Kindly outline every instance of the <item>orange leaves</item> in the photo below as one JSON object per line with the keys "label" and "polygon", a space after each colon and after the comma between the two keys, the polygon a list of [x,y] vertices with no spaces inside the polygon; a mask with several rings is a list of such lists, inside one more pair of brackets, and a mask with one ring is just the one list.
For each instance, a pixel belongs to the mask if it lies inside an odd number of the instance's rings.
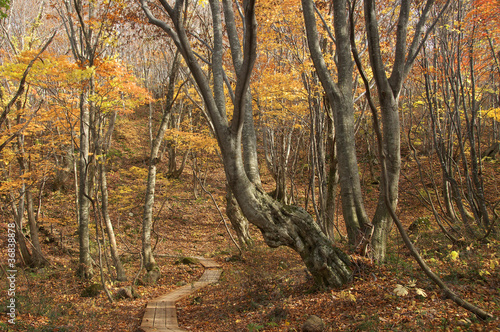
{"label": "orange leaves", "polygon": [[215,138],[211,137],[209,133],[184,131],[176,129],[168,129],[165,136],[165,139],[175,141],[177,145],[181,148],[186,149],[191,149],[195,151],[204,151],[209,153],[213,153],[217,148],[218,144]]}
{"label": "orange leaves", "polygon": [[[0,186],[2,193],[19,189],[24,185],[31,185],[60,170],[60,161],[65,158],[71,158],[72,150],[77,148],[81,96],[88,96],[82,107],[92,106],[96,115],[117,111],[123,113],[128,112],[149,100],[149,94],[125,66],[115,58],[98,58],[93,67],[83,67],[66,55],[45,52],[34,64],[26,81],[26,89],[13,110],[7,117],[7,125],[0,128],[0,144],[16,133],[21,135],[4,148],[0,157],[0,168],[4,176]],[[3,108],[11,97],[8,93],[13,93],[28,64],[37,51],[23,51],[9,62],[5,62],[0,68],[0,74],[5,78],[0,104]]]}
{"label": "orange leaves", "polygon": [[474,0],[474,6],[475,10],[473,11],[476,16],[486,24],[490,24],[492,26],[496,25],[496,29],[499,29],[498,25],[500,22],[500,0]]}
{"label": "orange leaves", "polygon": [[105,59],[99,59],[95,61],[95,87],[94,94],[89,97],[89,100],[95,103],[95,106],[105,113],[110,111],[119,110],[123,113],[131,112],[136,107],[145,103],[151,100],[149,93],[143,87],[139,86],[137,79],[116,59],[107,58]]}

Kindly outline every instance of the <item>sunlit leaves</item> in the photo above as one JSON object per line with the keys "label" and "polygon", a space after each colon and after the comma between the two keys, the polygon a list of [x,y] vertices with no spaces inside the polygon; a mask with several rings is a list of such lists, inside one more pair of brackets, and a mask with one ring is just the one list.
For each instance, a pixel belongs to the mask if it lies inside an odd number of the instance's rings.
{"label": "sunlit leaves", "polygon": [[451,251],[449,255],[448,254],[448,258],[452,261],[455,261],[459,259],[459,252],[455,251]]}
{"label": "sunlit leaves", "polygon": [[308,114],[308,100],[303,81],[303,75],[308,75],[313,71],[306,49],[300,3],[296,1],[282,0],[269,3],[259,3],[257,13],[262,33],[258,33],[261,52],[256,65],[256,79],[252,85],[254,92],[258,99],[258,106],[267,125],[276,126],[288,125],[290,121],[294,122]]}
{"label": "sunlit leaves", "polygon": [[[68,145],[72,142],[77,149],[76,135],[78,135],[79,127],[80,98],[82,91],[89,91],[91,79],[93,84],[92,93],[89,93],[87,102],[93,103],[94,109],[104,115],[109,112],[127,113],[149,100],[149,93],[141,87],[136,78],[115,58],[97,59],[92,67],[82,67],[66,55],[47,53],[35,62],[27,79],[27,88],[22,97],[23,101],[8,116],[9,126],[2,128],[0,132],[1,143],[22,128],[24,153],[29,161],[32,172],[24,171],[21,176],[8,179],[1,184],[1,191],[6,192],[37,181],[60,170],[52,164],[54,158],[61,159],[68,154]],[[26,68],[36,51],[27,50],[0,66],[0,73],[5,79],[6,88],[2,89],[1,107],[5,107]],[[5,175],[11,172],[16,173],[17,162],[20,152],[15,141],[5,148],[0,159],[0,163],[6,171]]]}
{"label": "sunlit leaves", "polygon": [[109,172],[108,177],[119,185],[117,185],[110,188],[110,203],[118,207],[119,212],[133,211],[136,207],[140,205],[140,199],[145,195],[146,185],[143,179],[147,178],[148,173],[148,169],[142,167],[132,166],[127,169],[121,169],[116,172]]}
{"label": "sunlit leaves", "polygon": [[150,100],[149,92],[138,84],[137,80],[120,62],[115,59],[106,58],[106,59],[96,61],[95,66],[95,92],[89,98],[103,113],[117,109],[123,112],[129,112],[138,106],[145,103]]}
{"label": "sunlit leaves", "polygon": [[419,288],[415,288],[415,290],[416,294],[423,297],[427,297],[427,296],[426,292],[423,289]]}
{"label": "sunlit leaves", "polygon": [[492,109],[484,110],[481,113],[486,116],[493,119],[498,122],[500,122],[500,108],[490,108]]}
{"label": "sunlit leaves", "polygon": [[214,153],[218,147],[216,139],[211,137],[208,132],[194,132],[186,131],[175,129],[168,129],[166,133],[165,140],[171,140],[176,142],[177,146],[183,150],[203,151],[207,153]]}
{"label": "sunlit leaves", "polygon": [[395,290],[394,288],[394,293],[399,296],[405,296],[409,294],[408,289],[404,286],[400,284],[397,284]]}
{"label": "sunlit leaves", "polygon": [[423,297],[427,297],[426,293],[423,289],[416,287],[417,283],[416,280],[412,279],[405,285],[399,284],[398,283],[393,291],[396,295],[402,297],[407,296],[410,292],[410,290],[414,290],[416,295]]}

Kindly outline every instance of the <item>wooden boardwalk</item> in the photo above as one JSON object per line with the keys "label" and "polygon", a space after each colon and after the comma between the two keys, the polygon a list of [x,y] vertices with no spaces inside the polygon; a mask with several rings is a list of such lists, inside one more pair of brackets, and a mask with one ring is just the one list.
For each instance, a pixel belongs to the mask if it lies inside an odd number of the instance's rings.
{"label": "wooden boardwalk", "polygon": [[177,319],[175,303],[195,291],[211,283],[214,283],[218,281],[221,273],[220,265],[211,259],[200,257],[195,257],[206,269],[204,273],[200,279],[192,284],[186,285],[175,290],[169,293],[156,298],[148,302],[139,330],[146,332],[186,331],[186,330],[179,328]]}

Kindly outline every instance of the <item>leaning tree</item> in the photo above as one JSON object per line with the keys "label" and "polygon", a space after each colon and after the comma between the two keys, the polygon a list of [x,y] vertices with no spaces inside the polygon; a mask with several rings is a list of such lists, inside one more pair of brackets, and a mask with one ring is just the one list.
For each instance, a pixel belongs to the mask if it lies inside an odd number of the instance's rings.
{"label": "leaning tree", "polygon": [[[311,216],[302,208],[283,204],[270,197],[261,187],[258,169],[256,136],[253,127],[253,119],[249,88],[252,71],[256,55],[256,37],[255,0],[244,0],[242,8],[228,0],[209,0],[210,7],[206,9],[209,13],[213,28],[209,43],[210,59],[202,59],[193,49],[194,42],[199,43],[196,31],[189,29],[190,16],[194,10],[191,2],[180,0],[170,3],[165,0],[153,1],[139,0],[143,10],[150,22],[165,31],[175,44],[182,55],[198,87],[219,144],[229,188],[236,198],[245,217],[260,230],[266,243],[272,247],[287,246],[298,252],[314,278],[318,287],[341,286],[350,280],[352,275],[349,257],[333,245],[320,229]],[[236,74],[236,83],[230,85],[223,65],[225,52],[231,53],[233,70]],[[240,14],[241,22],[237,22],[234,13],[235,7]],[[226,101],[224,85],[229,92],[231,102]],[[243,26],[242,40],[238,35],[238,26]]]}

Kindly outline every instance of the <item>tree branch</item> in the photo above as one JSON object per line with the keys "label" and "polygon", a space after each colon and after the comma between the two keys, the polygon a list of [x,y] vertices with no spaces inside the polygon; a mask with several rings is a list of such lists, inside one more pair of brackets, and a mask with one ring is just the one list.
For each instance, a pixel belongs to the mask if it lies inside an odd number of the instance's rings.
{"label": "tree branch", "polygon": [[0,128],[6,120],[7,116],[10,112],[12,107],[20,96],[23,94],[25,87],[27,77],[29,73],[35,62],[47,48],[51,43],[58,31],[56,30],[42,48],[29,63],[22,76],[17,90],[13,97],[7,105],[4,110],[0,116]]}
{"label": "tree branch", "polygon": [[233,119],[231,124],[233,134],[242,131],[244,121],[245,97],[247,91],[249,87],[251,75],[256,57],[256,48],[257,42],[256,29],[257,25],[255,15],[255,0],[244,0],[245,25],[246,29],[245,32],[243,48],[243,62],[240,69],[237,72],[237,82],[235,90],[235,98]]}

